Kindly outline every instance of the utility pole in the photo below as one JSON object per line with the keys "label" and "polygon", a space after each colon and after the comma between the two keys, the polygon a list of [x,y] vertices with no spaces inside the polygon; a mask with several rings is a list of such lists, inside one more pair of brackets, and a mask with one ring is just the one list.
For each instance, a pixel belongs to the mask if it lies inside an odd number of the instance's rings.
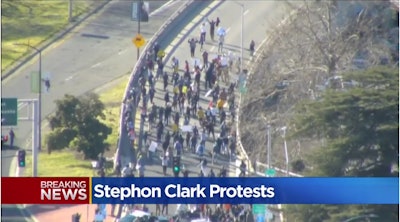
{"label": "utility pole", "polygon": [[[144,1],[140,0],[138,2],[138,20],[137,18],[138,24],[138,34],[142,33],[141,32],[141,20],[142,14],[143,2]],[[137,47],[137,61],[139,61],[140,53],[140,49],[141,48]]]}
{"label": "utility pole", "polygon": [[[34,122],[36,122],[36,127],[33,127],[34,133],[36,128],[37,138],[37,144],[32,141],[36,147],[36,148],[32,150],[33,154],[33,177],[37,177],[37,154],[41,149],[41,122],[42,96],[42,51],[39,49],[35,47],[28,44],[18,43],[14,44],[15,45],[21,45],[26,46],[36,51],[39,55],[39,65],[38,76],[39,74],[38,83],[38,102],[37,109],[34,108]],[[35,121],[35,111],[37,111],[37,121]]]}
{"label": "utility pole", "polygon": [[286,134],[287,127],[286,126],[282,128],[283,132],[284,146],[285,155],[286,163],[286,175],[289,176],[289,162],[288,151],[287,147]]}
{"label": "utility pole", "polygon": [[239,4],[241,5],[241,62],[240,67],[241,65],[241,70],[245,69],[244,68],[243,65],[243,58],[244,42],[244,37],[243,39],[244,31],[244,6],[243,4]]}
{"label": "utility pole", "polygon": [[71,22],[72,22],[73,18],[73,0],[69,0],[69,5],[68,10],[69,8],[69,14],[68,21]]}
{"label": "utility pole", "polygon": [[267,124],[267,165],[269,170],[271,167],[271,131],[270,133],[271,129],[271,125],[269,124]]}

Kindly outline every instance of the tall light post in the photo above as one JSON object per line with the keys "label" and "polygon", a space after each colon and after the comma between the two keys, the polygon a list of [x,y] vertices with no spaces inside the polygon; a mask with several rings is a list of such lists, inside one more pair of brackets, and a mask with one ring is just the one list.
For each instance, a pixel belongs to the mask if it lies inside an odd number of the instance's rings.
{"label": "tall light post", "polygon": [[38,145],[33,151],[32,149],[33,157],[33,170],[33,177],[37,177],[37,159],[38,157],[37,152],[41,150],[41,112],[42,104],[41,106],[42,92],[42,55],[41,50],[35,47],[28,44],[21,43],[17,43],[14,45],[26,46],[36,51],[39,55],[39,65],[38,76],[39,74],[38,83],[38,127],[37,125],[38,130],[37,134],[38,142],[37,140]]}
{"label": "tall light post", "polygon": [[285,126],[280,129],[283,131],[284,147],[285,154],[286,166],[286,173],[288,177],[289,175],[289,159],[287,145],[286,137],[286,133],[287,127]]}
{"label": "tall light post", "polygon": [[269,124],[267,124],[267,161],[268,169],[271,169],[271,125]]}
{"label": "tall light post", "polygon": [[244,32],[244,4],[234,1],[231,1],[233,2],[240,6],[241,8],[241,51],[240,64],[240,68],[242,72],[243,70],[243,52],[244,48],[243,43],[244,45],[244,36],[243,38]]}

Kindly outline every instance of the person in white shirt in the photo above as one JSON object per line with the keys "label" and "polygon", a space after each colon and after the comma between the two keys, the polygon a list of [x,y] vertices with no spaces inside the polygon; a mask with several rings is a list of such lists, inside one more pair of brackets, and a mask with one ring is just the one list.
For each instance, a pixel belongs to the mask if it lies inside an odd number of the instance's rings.
{"label": "person in white shirt", "polygon": [[202,23],[201,27],[200,28],[201,37],[205,42],[206,38],[206,23]]}

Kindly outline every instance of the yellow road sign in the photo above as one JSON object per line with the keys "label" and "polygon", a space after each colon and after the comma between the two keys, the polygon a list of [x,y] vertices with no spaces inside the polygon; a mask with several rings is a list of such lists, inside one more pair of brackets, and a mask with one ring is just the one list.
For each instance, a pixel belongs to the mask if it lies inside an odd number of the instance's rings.
{"label": "yellow road sign", "polygon": [[139,48],[143,46],[146,42],[144,38],[141,34],[137,34],[132,40],[133,44],[137,47]]}

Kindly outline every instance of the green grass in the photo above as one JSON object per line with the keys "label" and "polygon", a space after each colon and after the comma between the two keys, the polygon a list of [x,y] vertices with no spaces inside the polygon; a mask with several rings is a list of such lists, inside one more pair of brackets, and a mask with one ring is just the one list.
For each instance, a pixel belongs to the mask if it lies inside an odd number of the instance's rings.
{"label": "green grass", "polygon": [[[92,168],[91,161],[85,160],[82,159],[82,155],[70,150],[66,149],[61,151],[54,151],[50,154],[43,152],[39,153],[38,158],[38,176],[56,177],[63,176],[67,177],[95,176],[95,172]],[[112,134],[108,135],[107,141],[110,145],[110,149],[106,154],[106,156],[114,156],[115,150],[117,144],[121,102],[126,85],[126,78],[121,78],[114,86],[104,91],[99,94],[100,99],[105,105],[105,112],[106,118],[103,122],[112,128]],[[26,163],[25,176],[32,176],[32,156],[30,154],[26,156]],[[108,162],[108,167],[111,168],[112,164]],[[110,174],[109,170],[107,173]]]}
{"label": "green grass", "polygon": [[[15,46],[14,43],[21,43],[28,44],[32,46],[37,46],[44,41],[50,38],[55,34],[64,29],[68,24],[68,1],[62,0],[26,0],[22,1],[12,0],[3,0],[1,3],[1,20],[2,30],[1,55],[2,59],[1,64],[1,71],[5,70],[23,56],[31,52],[31,49],[26,46]],[[78,16],[87,11],[97,2],[103,0],[80,0],[78,1],[73,1],[73,17]]]}
{"label": "green grass", "polygon": [[105,111],[106,119],[101,122],[112,128],[112,132],[107,138],[106,142],[110,144],[110,150],[106,153],[106,157],[114,154],[118,139],[119,127],[120,113],[121,103],[124,93],[127,82],[126,83],[126,78],[121,78],[123,79],[113,87],[105,91],[99,95],[101,100],[105,105]]}
{"label": "green grass", "polygon": [[[80,160],[76,158],[75,153],[67,150],[54,152],[50,154],[43,152],[38,155],[38,176],[45,177],[58,177],[62,176],[69,177],[81,177],[94,176],[94,171],[92,168],[90,161]],[[25,176],[32,176],[32,155],[26,155],[26,163]]]}

